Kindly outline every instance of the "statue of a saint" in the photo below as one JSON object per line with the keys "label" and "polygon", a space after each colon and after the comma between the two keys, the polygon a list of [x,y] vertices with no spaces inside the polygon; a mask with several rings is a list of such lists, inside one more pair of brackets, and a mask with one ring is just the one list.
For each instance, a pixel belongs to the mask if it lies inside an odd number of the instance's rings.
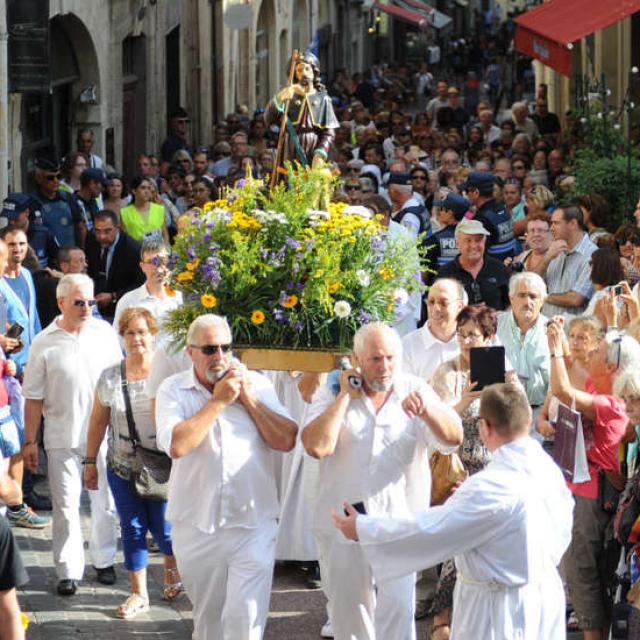
{"label": "statue of a saint", "polygon": [[266,105],[264,119],[268,127],[274,124],[282,125],[283,114],[286,114],[286,134],[284,142],[284,153],[279,153],[280,167],[286,160],[299,162],[304,166],[320,168],[325,164],[335,136],[335,129],[340,126],[334,112],[331,99],[320,79],[319,61],[310,51],[298,55],[293,62],[293,82],[285,87]]}

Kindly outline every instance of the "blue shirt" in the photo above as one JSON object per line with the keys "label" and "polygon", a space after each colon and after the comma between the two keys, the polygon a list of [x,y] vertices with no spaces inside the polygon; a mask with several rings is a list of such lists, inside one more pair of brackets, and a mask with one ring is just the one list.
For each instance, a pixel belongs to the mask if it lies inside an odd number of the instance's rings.
{"label": "blue shirt", "polygon": [[14,292],[20,299],[26,310],[29,309],[30,301],[30,293],[29,286],[22,270],[18,277],[14,278],[5,275],[6,281]]}

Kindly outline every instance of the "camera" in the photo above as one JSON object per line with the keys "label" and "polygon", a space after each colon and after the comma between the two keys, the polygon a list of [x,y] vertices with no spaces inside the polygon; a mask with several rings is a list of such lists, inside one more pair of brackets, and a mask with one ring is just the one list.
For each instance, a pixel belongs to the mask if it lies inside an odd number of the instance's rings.
{"label": "camera", "polygon": [[614,286],[613,287],[613,292],[615,296],[619,296],[623,294],[623,285],[619,284]]}
{"label": "camera", "polygon": [[517,261],[519,262],[512,262],[511,265],[511,271],[515,273],[520,273],[525,271],[525,264],[522,262]]}

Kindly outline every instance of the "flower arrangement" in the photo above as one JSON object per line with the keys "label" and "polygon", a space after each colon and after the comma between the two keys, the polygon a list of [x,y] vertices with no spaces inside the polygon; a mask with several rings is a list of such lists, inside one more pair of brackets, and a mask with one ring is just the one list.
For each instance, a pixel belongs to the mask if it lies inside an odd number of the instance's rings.
{"label": "flower arrangement", "polygon": [[393,321],[395,307],[407,299],[410,293],[422,289],[419,243],[407,234],[392,234],[364,207],[349,207],[343,203],[330,203],[325,210],[317,208],[320,196],[327,193],[332,180],[321,171],[288,166],[288,187],[283,184],[266,193],[262,181],[247,177],[223,199],[209,204],[193,218],[192,225],[178,235],[169,262],[171,286],[183,292],[184,304],[169,315],[165,325],[177,341],[183,343],[190,324],[199,314],[213,312],[227,317],[236,344],[254,347],[347,350],[358,327],[372,320]]}

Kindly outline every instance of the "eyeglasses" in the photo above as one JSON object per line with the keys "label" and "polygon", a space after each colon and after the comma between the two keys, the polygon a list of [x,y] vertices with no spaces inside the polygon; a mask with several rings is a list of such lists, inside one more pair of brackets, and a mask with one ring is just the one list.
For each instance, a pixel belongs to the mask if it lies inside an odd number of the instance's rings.
{"label": "eyeglasses", "polygon": [[464,343],[469,342],[476,342],[483,339],[484,336],[482,334],[476,333],[463,334],[462,332],[457,332],[456,335],[459,340]]}
{"label": "eyeglasses", "polygon": [[353,185],[348,185],[344,187],[345,192],[346,191],[351,191],[362,190],[362,188],[361,186]]}
{"label": "eyeglasses", "polygon": [[73,306],[78,307],[90,307],[88,308],[94,307],[97,303],[95,299],[87,300],[77,299],[73,301]]}
{"label": "eyeglasses", "polygon": [[208,345],[204,345],[200,346],[194,345],[190,345],[192,348],[200,350],[205,356],[210,356],[216,353],[220,350],[223,354],[227,354],[232,348],[232,344],[230,343],[215,345],[216,344]]}
{"label": "eyeglasses", "polygon": [[427,180],[427,176],[421,175],[415,175],[410,178],[413,180],[420,180],[425,181]]}
{"label": "eyeglasses", "polygon": [[48,174],[44,176],[44,179],[48,181],[53,181],[60,180],[61,174],[57,173],[59,174]]}

